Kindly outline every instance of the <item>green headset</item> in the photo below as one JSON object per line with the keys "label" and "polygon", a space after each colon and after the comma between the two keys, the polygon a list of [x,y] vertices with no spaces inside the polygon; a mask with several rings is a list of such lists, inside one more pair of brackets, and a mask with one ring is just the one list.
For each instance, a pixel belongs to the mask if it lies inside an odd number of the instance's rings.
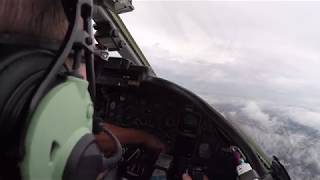
{"label": "green headset", "polygon": [[[121,143],[107,130],[103,130],[116,142],[117,150],[112,157],[106,159],[99,149],[93,134],[93,124],[99,124],[94,118],[94,110],[93,103],[95,96],[95,81],[93,57],[92,20],[92,14],[93,4],[92,0],[61,0],[69,22],[68,31],[60,48],[55,44],[46,43],[22,37],[9,35],[0,35],[0,83],[1,87],[0,94],[0,139],[2,143],[0,153],[0,179],[61,179],[65,180],[74,179],[94,179],[107,168],[112,168],[122,156]],[[88,81],[83,80],[77,72],[83,55],[84,55],[87,71]],[[71,70],[63,66],[71,51],[73,55],[73,66]],[[83,20],[83,29],[79,29],[80,25],[80,19]]]}

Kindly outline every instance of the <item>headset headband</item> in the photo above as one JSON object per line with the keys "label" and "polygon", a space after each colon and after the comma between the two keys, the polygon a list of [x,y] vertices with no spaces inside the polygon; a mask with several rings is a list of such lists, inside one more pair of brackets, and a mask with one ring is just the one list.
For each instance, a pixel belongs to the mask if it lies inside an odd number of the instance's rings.
{"label": "headset headband", "polygon": [[[80,64],[80,56],[76,54],[81,54],[82,51],[85,51],[85,55],[87,70],[87,75],[89,83],[89,91],[93,100],[95,96],[95,87],[93,65],[93,43],[91,25],[92,13],[93,5],[92,0],[61,0],[67,17],[69,22],[68,30],[66,35],[60,48],[58,51],[56,59],[50,70],[40,85],[32,99],[30,104],[29,113],[33,112],[37,106],[41,98],[44,94],[48,86],[53,80],[55,76],[63,65],[68,56],[73,49],[75,53],[74,58],[74,64]],[[83,29],[79,29],[81,21],[81,17],[83,20]],[[74,66],[75,70],[80,66]]]}

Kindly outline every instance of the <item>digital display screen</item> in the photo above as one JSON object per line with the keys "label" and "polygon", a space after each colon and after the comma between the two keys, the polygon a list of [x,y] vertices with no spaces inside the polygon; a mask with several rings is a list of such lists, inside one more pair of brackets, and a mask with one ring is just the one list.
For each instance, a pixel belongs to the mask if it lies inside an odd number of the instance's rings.
{"label": "digital display screen", "polygon": [[183,118],[181,126],[183,132],[188,133],[196,133],[199,121],[199,117],[191,113],[186,113]]}

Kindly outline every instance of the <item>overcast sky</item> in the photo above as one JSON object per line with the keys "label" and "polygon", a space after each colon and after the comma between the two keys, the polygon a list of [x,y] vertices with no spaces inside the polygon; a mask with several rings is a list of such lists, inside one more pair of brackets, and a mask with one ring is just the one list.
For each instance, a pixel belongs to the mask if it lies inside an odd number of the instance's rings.
{"label": "overcast sky", "polygon": [[[244,129],[252,129],[247,123],[251,120],[266,127],[263,135],[254,137],[261,144],[267,146],[263,139],[268,138],[278,139],[267,151],[279,154],[284,150],[295,148],[300,150],[295,152],[297,158],[310,153],[317,154],[304,161],[305,165],[291,171],[298,179],[320,179],[320,154],[319,132],[320,128],[320,35],[320,2],[249,2],[173,1],[134,1],[135,11],[122,15],[124,21],[156,72],[159,76],[173,81],[192,90],[214,105],[227,104],[239,107],[237,110],[231,111],[222,108],[218,109],[231,119],[240,119],[245,117],[247,121],[240,121]],[[301,125],[316,131],[310,136],[311,130],[300,132],[287,130],[292,127],[291,121],[297,125]],[[294,174],[294,172],[303,172],[304,167],[314,167],[313,171],[303,174]],[[275,127],[285,129],[287,133],[285,139],[283,133],[274,133]],[[285,144],[290,138],[291,140],[286,148],[280,148],[279,144]],[[250,133],[261,132],[257,124],[257,128]],[[310,150],[304,147],[306,143],[311,146]],[[293,167],[294,162],[289,162]],[[294,161],[302,160],[298,158]]]}
{"label": "overcast sky", "polygon": [[138,43],[144,51],[147,57],[159,75],[171,79],[159,69],[173,70],[177,75],[190,76],[194,79],[205,83],[198,91],[204,94],[209,90],[211,95],[224,96],[231,98],[248,98],[295,105],[299,104],[312,108],[320,103],[320,99],[315,98],[320,96],[320,87],[318,80],[320,76],[320,45],[320,27],[319,14],[320,2],[305,3],[301,2],[270,2],[266,3],[258,2],[217,2],[199,1],[191,2],[187,1],[165,2],[139,2],[134,2],[136,10],[122,16]]}

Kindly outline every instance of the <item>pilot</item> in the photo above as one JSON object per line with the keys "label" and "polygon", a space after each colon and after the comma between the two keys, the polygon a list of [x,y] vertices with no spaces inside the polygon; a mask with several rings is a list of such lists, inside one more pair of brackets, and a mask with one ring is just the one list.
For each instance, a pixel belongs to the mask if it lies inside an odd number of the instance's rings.
{"label": "pilot", "polygon": [[[0,33],[10,34],[19,37],[28,37],[28,39],[37,39],[42,41],[48,41],[49,44],[62,42],[63,39],[68,27],[68,22],[65,16],[60,0],[0,0]],[[107,128],[113,132],[122,144],[142,144],[151,149],[156,150],[164,150],[164,144],[155,137],[150,134],[135,129],[123,128],[109,124],[104,124],[104,128]],[[102,149],[106,152],[112,152],[113,148],[108,136],[102,133],[96,135],[96,139]],[[80,68],[80,73],[85,79],[86,77],[85,64],[82,64]],[[67,65],[71,64],[67,59],[66,63]]]}
{"label": "pilot", "polygon": [[[8,34],[19,37],[28,37],[28,39],[34,39],[44,41],[50,43],[61,43],[68,28],[68,22],[61,4],[60,0],[0,0],[0,34]],[[165,151],[165,146],[159,139],[152,135],[139,130],[119,127],[111,124],[105,123],[102,127],[109,129],[119,140],[123,144],[141,144],[150,149],[158,151]],[[112,153],[115,147],[110,137],[102,132],[96,135],[96,140],[101,150],[107,154]],[[83,63],[80,68],[80,74],[86,79],[85,66]],[[192,180],[186,173],[183,177],[183,180]],[[66,65],[73,63],[66,59]]]}

